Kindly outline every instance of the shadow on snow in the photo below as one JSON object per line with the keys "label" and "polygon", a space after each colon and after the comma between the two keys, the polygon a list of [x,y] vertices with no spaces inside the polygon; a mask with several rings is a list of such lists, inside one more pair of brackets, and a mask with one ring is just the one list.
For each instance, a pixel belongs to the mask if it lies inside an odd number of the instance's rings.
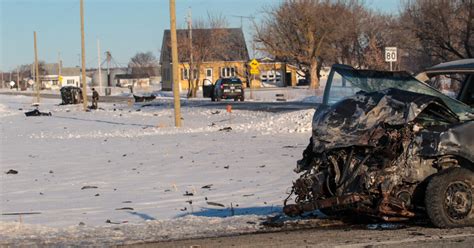
{"label": "shadow on snow", "polygon": [[256,207],[238,208],[240,207],[232,208],[229,207],[225,208],[201,208],[201,211],[193,212],[189,211],[185,213],[177,215],[177,218],[186,216],[190,215],[194,216],[207,217],[221,217],[223,218],[233,216],[256,215],[267,215],[275,213],[282,213],[282,206],[263,206],[261,207]]}

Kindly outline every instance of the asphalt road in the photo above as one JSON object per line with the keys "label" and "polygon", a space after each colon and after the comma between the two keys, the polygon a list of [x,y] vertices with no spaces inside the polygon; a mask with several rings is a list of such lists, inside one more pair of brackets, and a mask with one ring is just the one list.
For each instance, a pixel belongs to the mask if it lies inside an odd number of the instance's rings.
{"label": "asphalt road", "polygon": [[[123,102],[127,102],[129,99],[133,99],[129,97],[119,96],[100,96],[100,102],[117,102],[115,103]],[[23,92],[19,91],[17,92],[13,91],[11,92],[0,92],[0,94],[7,95],[16,95],[31,96],[35,96],[35,92]],[[45,93],[41,93],[40,96],[41,98],[54,99],[58,99],[60,103],[61,99],[61,98],[59,94]],[[91,96],[88,96],[89,101],[92,101]]]}
{"label": "asphalt road", "polygon": [[439,229],[426,226],[395,225],[395,226],[382,227],[375,225],[362,225],[354,226],[348,225],[332,226],[326,222],[328,226],[324,226],[295,230],[294,226],[291,230],[281,230],[236,236],[173,241],[128,245],[127,247],[141,248],[156,247],[342,247],[454,247],[474,247],[474,227],[451,229]]}
{"label": "asphalt road", "polygon": [[[258,111],[279,112],[300,110],[307,109],[316,108],[317,104],[313,103],[299,102],[264,102],[244,101],[244,102],[228,100],[224,100],[219,102],[215,102],[199,99],[191,99],[188,101],[181,101],[181,105],[184,107],[188,106],[192,107],[215,108],[220,108],[225,109],[228,104],[231,104],[233,109],[243,110]],[[123,96],[100,96],[99,107],[101,102],[114,103],[126,103],[134,98]],[[138,106],[142,106],[144,107],[156,105],[163,105],[172,106],[173,102],[171,99],[158,98],[151,102],[136,103]],[[41,98],[58,99],[58,103],[60,103],[60,94],[41,93]],[[16,95],[33,96],[35,93],[27,92],[1,92],[0,94],[9,95]],[[90,102],[91,100],[90,95],[88,97]]]}

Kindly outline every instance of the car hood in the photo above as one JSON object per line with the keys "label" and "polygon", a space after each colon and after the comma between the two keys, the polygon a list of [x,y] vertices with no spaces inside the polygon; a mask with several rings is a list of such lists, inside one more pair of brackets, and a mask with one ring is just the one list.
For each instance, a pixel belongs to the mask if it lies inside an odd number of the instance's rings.
{"label": "car hood", "polygon": [[459,122],[458,116],[438,97],[393,88],[389,88],[384,90],[372,92],[366,92],[362,91],[353,96],[342,100],[321,111],[317,111],[313,118],[313,132],[312,136],[314,144],[313,151],[319,153],[330,149],[353,146],[375,146],[376,144],[372,139],[377,128],[387,126],[398,126],[413,123],[423,112],[423,116],[436,119],[446,124],[453,124]]}

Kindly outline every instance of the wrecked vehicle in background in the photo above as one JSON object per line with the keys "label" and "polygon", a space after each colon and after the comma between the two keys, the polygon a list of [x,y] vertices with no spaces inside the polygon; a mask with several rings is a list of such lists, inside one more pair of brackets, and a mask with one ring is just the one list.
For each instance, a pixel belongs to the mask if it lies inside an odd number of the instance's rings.
{"label": "wrecked vehicle in background", "polygon": [[[432,223],[438,227],[454,227],[474,224],[473,201],[474,173],[474,121],[472,108],[457,100],[446,96],[405,72],[392,72],[365,70],[357,70],[349,66],[341,65],[334,65],[329,75],[325,90],[322,106],[318,108],[313,118],[313,128],[310,143],[303,153],[303,159],[299,160],[295,172],[302,174],[293,184],[292,192],[283,205],[285,214],[293,216],[318,209],[325,214],[338,216],[361,215],[389,221],[400,221],[427,214]],[[288,199],[294,194],[294,204],[288,204]]]}
{"label": "wrecked vehicle in background", "polygon": [[62,101],[61,105],[73,104],[77,104],[82,103],[83,100],[82,91],[79,87],[71,86],[63,86],[60,90]]}

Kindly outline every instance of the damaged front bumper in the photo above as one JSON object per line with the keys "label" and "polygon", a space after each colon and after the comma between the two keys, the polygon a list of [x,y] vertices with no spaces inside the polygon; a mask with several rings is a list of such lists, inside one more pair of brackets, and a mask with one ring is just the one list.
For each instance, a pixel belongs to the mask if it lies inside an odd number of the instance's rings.
{"label": "damaged front bumper", "polygon": [[349,194],[347,195],[339,196],[296,204],[285,204],[283,211],[287,216],[296,216],[301,215],[306,212],[309,212],[320,209],[325,210],[332,210],[333,212],[349,210],[355,213],[362,214],[382,219],[386,221],[398,221],[407,219],[415,216],[415,213],[407,209],[404,203],[396,198],[388,196],[383,197],[376,208],[366,207],[373,202],[372,197],[366,195],[356,194]]}
{"label": "damaged front bumper", "polygon": [[293,183],[292,193],[295,205],[285,203],[284,210],[285,214],[292,216],[316,210],[326,213],[335,213],[339,215],[347,213],[361,214],[389,221],[397,221],[410,218],[424,208],[424,187],[430,176],[446,168],[459,166],[460,156],[472,162],[472,131],[474,122],[460,122],[456,115],[439,99],[434,97],[395,89],[389,89],[385,91],[369,93],[362,92],[339,102],[324,110],[317,111],[313,119],[313,133],[310,143],[303,153],[303,157],[297,164],[296,173],[301,173],[300,177]]}
{"label": "damaged front bumper", "polygon": [[356,194],[349,194],[349,195],[333,197],[325,199],[318,200],[296,204],[285,204],[283,210],[286,215],[293,216],[297,216],[303,214],[304,212],[308,212],[320,209],[336,207],[342,208],[346,208],[350,206],[355,203],[367,200],[367,197]]}

